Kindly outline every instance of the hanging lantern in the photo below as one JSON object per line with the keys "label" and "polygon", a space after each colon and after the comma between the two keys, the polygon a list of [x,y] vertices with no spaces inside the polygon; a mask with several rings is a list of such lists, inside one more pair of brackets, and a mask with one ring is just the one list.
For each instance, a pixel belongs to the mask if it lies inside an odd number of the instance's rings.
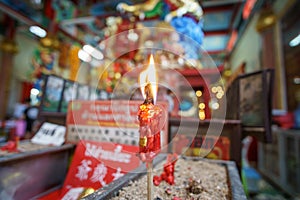
{"label": "hanging lantern", "polygon": [[45,37],[40,39],[40,44],[44,47],[52,49],[59,49],[60,45],[60,44],[59,40],[54,36],[48,35]]}
{"label": "hanging lantern", "polygon": [[62,42],[61,47],[59,50],[59,57],[58,61],[59,65],[60,68],[64,69],[69,67],[69,54],[71,46],[67,43],[63,43]]}
{"label": "hanging lantern", "polygon": [[0,45],[0,49],[5,52],[9,53],[13,53],[14,54],[18,52],[19,50],[17,45],[16,42],[10,39],[5,38],[5,39],[2,40]]}
{"label": "hanging lantern", "polygon": [[265,8],[267,9],[263,9],[260,14],[256,25],[256,30],[259,32],[261,32],[268,28],[272,27],[276,22],[277,18],[272,8]]}
{"label": "hanging lantern", "polygon": [[80,49],[80,47],[76,45],[74,45],[70,48],[69,57],[70,73],[69,78],[70,80],[74,81],[76,80],[78,69],[79,71],[80,63],[81,63],[79,57],[78,58],[78,53]]}

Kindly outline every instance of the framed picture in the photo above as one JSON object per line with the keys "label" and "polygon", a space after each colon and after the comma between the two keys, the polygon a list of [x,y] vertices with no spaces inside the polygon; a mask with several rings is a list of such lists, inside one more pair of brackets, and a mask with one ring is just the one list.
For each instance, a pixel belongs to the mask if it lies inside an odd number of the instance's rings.
{"label": "framed picture", "polygon": [[66,113],[67,111],[69,102],[76,99],[77,95],[77,90],[78,84],[70,80],[66,80],[64,86],[63,94],[61,102],[60,112]]}
{"label": "framed picture", "polygon": [[264,111],[263,107],[265,106],[264,92],[263,83],[263,78],[261,73],[255,73],[253,74],[241,77],[239,81],[239,92],[240,96],[239,100],[240,106],[240,118],[244,126],[263,126],[264,124],[264,114],[263,116]]}
{"label": "framed picture", "polygon": [[238,77],[239,89],[238,88],[239,100],[239,118],[241,121],[244,133],[252,133],[259,134],[257,137],[266,142],[271,141],[271,128],[272,94],[273,88],[274,70],[269,69],[259,71],[243,75]]}
{"label": "framed picture", "polygon": [[90,88],[90,93],[89,100],[93,100],[91,101],[95,100],[98,100],[99,98],[99,90],[96,88]]}
{"label": "framed picture", "polygon": [[64,84],[64,79],[53,75],[49,75],[46,80],[46,83],[44,89],[44,97],[42,103],[42,111],[49,112],[57,112],[59,111],[60,101],[61,101]]}
{"label": "framed picture", "polygon": [[98,93],[100,101],[101,100],[108,100],[109,98],[109,93],[104,90],[99,90],[97,91]]}
{"label": "framed picture", "polygon": [[79,84],[77,90],[77,98],[75,99],[80,100],[89,100],[90,95],[89,97],[90,90],[89,92],[89,86],[87,85],[83,85]]}

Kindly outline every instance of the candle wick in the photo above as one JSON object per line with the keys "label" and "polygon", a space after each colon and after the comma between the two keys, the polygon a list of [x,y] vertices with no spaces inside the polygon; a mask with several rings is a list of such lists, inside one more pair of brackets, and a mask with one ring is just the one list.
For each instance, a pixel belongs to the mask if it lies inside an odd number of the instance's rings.
{"label": "candle wick", "polygon": [[151,86],[149,82],[145,87],[145,93],[146,97],[144,102],[145,104],[149,104],[152,103],[152,104],[154,103],[153,96],[151,89]]}

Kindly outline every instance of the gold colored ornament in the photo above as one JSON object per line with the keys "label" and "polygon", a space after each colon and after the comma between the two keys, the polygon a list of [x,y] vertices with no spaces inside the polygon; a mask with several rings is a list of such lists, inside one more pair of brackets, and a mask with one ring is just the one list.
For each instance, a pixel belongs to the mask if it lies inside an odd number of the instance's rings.
{"label": "gold colored ornament", "polygon": [[157,23],[156,27],[161,28],[173,29],[174,31],[174,28],[170,25],[171,24],[164,21],[161,21]]}
{"label": "gold colored ornament", "polygon": [[10,39],[4,38],[6,39],[3,39],[0,45],[0,49],[5,52],[9,53],[13,53],[14,54],[18,52],[19,50],[17,45],[16,42]]}
{"label": "gold colored ornament", "polygon": [[194,156],[200,156],[201,152],[201,148],[199,147],[194,147],[192,150],[193,157]]}
{"label": "gold colored ornament", "polygon": [[58,58],[59,67],[65,69],[63,68],[68,68],[69,66],[69,57],[70,45],[65,43],[64,42],[61,46],[61,48],[59,50],[59,60]]}
{"label": "gold colored ornament", "polygon": [[201,109],[201,110],[205,109],[205,103],[200,103],[199,105],[199,109]]}
{"label": "gold colored ornament", "polygon": [[116,74],[115,72],[114,78],[116,79],[120,79],[121,77],[121,73],[117,72]]}
{"label": "gold colored ornament", "polygon": [[77,76],[77,73],[79,69],[80,65],[80,59],[78,57],[78,53],[80,49],[80,47],[78,46],[72,46],[69,53],[70,74],[69,76],[70,80],[75,81]]}
{"label": "gold colored ornament", "polygon": [[147,107],[147,106],[143,104],[141,106],[140,104],[140,108],[143,112]]}
{"label": "gold colored ornament", "polygon": [[53,43],[52,48],[57,49],[61,48],[60,47],[60,42],[55,36],[53,39]]}
{"label": "gold colored ornament", "polygon": [[59,40],[55,37],[50,35],[40,39],[40,43],[43,47],[55,49],[59,49],[60,45],[60,44]]}
{"label": "gold colored ornament", "polygon": [[147,145],[147,137],[145,136],[143,137],[141,137],[139,143],[140,147],[146,147]]}
{"label": "gold colored ornament", "polygon": [[276,22],[277,20],[277,18],[274,12],[271,8],[267,8],[267,9],[262,10],[259,16],[256,26],[256,30],[259,32],[261,32],[268,28],[272,27]]}
{"label": "gold colored ornament", "polygon": [[40,41],[41,45],[44,47],[50,48],[52,45],[52,41],[50,37],[43,37],[45,38],[41,38]]}
{"label": "gold colored ornament", "polygon": [[231,69],[225,69],[223,73],[223,75],[225,78],[229,78],[232,74],[232,73]]}
{"label": "gold colored ornament", "polygon": [[132,13],[136,16],[140,16],[142,13],[153,10],[154,8],[160,0],[149,0],[145,2],[133,5],[129,5],[125,3],[120,3],[117,5],[117,9],[121,11],[121,12],[125,12]]}
{"label": "gold colored ornament", "polygon": [[90,194],[94,193],[96,191],[92,188],[87,188],[83,190],[83,191],[78,198],[79,199],[81,199],[89,195]]}
{"label": "gold colored ornament", "polygon": [[187,14],[190,14],[196,17],[197,20],[201,19],[203,16],[203,11],[198,1],[194,0],[171,0],[171,2],[177,6],[177,9],[174,10],[167,14],[165,18],[165,21],[169,22],[175,17],[181,17]]}

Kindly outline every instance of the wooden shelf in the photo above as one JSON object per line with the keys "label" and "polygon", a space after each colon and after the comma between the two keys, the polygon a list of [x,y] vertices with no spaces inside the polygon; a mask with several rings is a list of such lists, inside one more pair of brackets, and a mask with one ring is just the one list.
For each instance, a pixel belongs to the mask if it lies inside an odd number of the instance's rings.
{"label": "wooden shelf", "polygon": [[42,117],[48,117],[46,116],[53,117],[58,117],[63,118],[61,117],[66,117],[66,113],[56,112],[41,112],[40,115]]}
{"label": "wooden shelf", "polygon": [[217,73],[221,73],[224,69],[224,67],[220,67],[216,68],[210,68],[200,69],[192,68],[178,69],[177,71],[181,73],[182,75],[187,76],[191,76],[208,75],[216,75]]}
{"label": "wooden shelf", "polygon": [[[189,117],[171,116],[169,119],[169,140],[172,141],[174,137],[176,137],[178,131],[183,135],[194,135],[191,137],[200,136],[210,136],[221,137],[225,137],[229,139],[230,143],[229,151],[230,153],[230,159],[236,162],[240,171],[241,167],[241,121],[239,120],[217,119],[211,119],[201,120],[195,117]],[[171,152],[172,147],[168,148]],[[176,127],[173,130],[172,127]],[[180,129],[176,129],[177,126]]]}
{"label": "wooden shelf", "polygon": [[236,125],[240,124],[240,120],[232,120],[224,119],[226,120],[220,119],[209,119],[201,120],[197,118],[193,117],[187,117],[173,116],[169,118],[169,121],[170,125],[177,126],[181,124],[186,125],[193,125],[200,124],[198,125],[216,124],[227,124]]}
{"label": "wooden shelf", "polygon": [[67,114],[66,113],[56,112],[47,112],[41,111],[43,112],[40,112],[39,116],[39,120],[46,122],[54,123],[57,124],[65,126],[66,124],[66,118]]}

